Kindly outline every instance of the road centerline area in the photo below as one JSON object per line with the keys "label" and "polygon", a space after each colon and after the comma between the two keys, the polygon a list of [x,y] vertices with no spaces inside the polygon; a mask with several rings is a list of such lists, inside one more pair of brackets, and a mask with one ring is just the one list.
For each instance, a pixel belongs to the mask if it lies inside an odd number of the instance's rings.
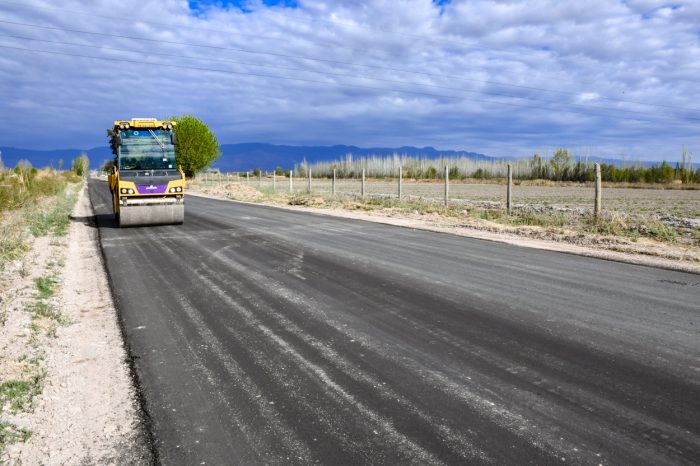
{"label": "road centerline area", "polygon": [[151,424],[156,453],[163,464],[551,464],[694,464],[700,455],[700,287],[676,285],[697,282],[697,275],[372,223],[188,196],[184,225],[118,229],[111,216],[111,198],[105,182],[90,179],[89,188],[115,301]]}

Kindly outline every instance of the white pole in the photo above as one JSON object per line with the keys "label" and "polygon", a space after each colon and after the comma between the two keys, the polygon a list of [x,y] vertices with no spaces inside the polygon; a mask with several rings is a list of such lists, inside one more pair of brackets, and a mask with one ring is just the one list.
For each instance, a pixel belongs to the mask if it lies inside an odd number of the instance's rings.
{"label": "white pole", "polygon": [[444,202],[445,206],[448,206],[449,202],[449,168],[446,164],[445,169],[445,173],[444,178],[445,176],[444,195]]}
{"label": "white pole", "polygon": [[293,179],[294,173],[293,169],[291,169],[289,175],[289,192],[290,194],[293,193]]}
{"label": "white pole", "polygon": [[597,218],[600,215],[602,207],[602,185],[601,168],[599,163],[595,163],[595,208],[594,213]]}
{"label": "white pole", "polygon": [[336,194],[336,169],[333,169],[332,186],[332,195],[335,196]]}
{"label": "white pole", "polygon": [[402,198],[402,168],[403,167],[399,166],[399,170],[398,187],[398,199],[401,200]]}
{"label": "white pole", "polygon": [[365,170],[363,167],[362,171],[361,190],[361,196],[364,197],[365,197]]}
{"label": "white pole", "polygon": [[512,164],[508,163],[507,166],[507,211],[510,216],[512,209]]}

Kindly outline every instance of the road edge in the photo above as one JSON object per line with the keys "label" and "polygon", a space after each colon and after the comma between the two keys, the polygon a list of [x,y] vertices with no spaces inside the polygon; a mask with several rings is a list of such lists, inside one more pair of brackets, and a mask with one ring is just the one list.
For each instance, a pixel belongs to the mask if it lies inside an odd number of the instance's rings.
{"label": "road edge", "polygon": [[122,344],[126,358],[126,362],[129,372],[129,376],[136,398],[137,412],[142,440],[150,453],[150,465],[157,466],[161,464],[156,446],[155,438],[152,427],[152,420],[146,408],[146,401],[141,387],[140,378],[134,362],[134,358],[126,337],[126,333],[123,318],[115,297],[113,280],[107,266],[107,259],[102,244],[102,236],[98,219],[90,190],[89,181],[85,187],[87,194],[96,233],[96,238],[102,265],[103,272],[106,277],[112,302],[115,312]]}

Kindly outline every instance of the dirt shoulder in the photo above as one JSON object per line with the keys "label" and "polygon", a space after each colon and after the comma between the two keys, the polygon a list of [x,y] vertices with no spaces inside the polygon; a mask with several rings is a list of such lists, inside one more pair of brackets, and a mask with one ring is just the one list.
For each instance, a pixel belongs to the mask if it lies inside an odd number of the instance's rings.
{"label": "dirt shoulder", "polygon": [[700,247],[690,244],[658,241],[644,237],[632,239],[615,235],[588,234],[560,227],[551,228],[523,225],[508,225],[470,216],[465,209],[463,216],[459,211],[446,215],[437,209],[417,209],[377,206],[357,198],[333,199],[316,195],[272,195],[243,184],[230,183],[219,186],[189,189],[189,194],[219,199],[275,206],[281,208],[362,220],[506,243],[520,246],[568,253],[624,262],[696,273],[700,273]]}
{"label": "dirt shoulder", "polygon": [[0,346],[3,381],[27,382],[30,389],[21,407],[14,405],[14,400],[6,398],[2,413],[3,424],[17,433],[2,454],[2,461],[11,464],[150,464],[151,458],[139,412],[137,399],[98,243],[97,231],[92,224],[92,211],[86,189],[82,189],[75,206],[68,235],[63,237],[46,236],[35,239],[22,264],[6,270],[7,290],[14,298],[8,301]]}

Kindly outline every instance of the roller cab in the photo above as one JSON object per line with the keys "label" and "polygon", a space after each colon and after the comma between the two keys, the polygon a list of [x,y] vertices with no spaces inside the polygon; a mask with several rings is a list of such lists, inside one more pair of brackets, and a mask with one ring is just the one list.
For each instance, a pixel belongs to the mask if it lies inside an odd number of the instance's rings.
{"label": "roller cab", "polygon": [[115,217],[120,227],[175,224],[183,224],[184,217],[185,175],[176,164],[174,148],[175,138],[172,129],[175,123],[150,119],[133,119],[128,121],[116,121],[110,133],[112,149],[116,156],[112,171],[108,178],[109,187],[111,192]]}

